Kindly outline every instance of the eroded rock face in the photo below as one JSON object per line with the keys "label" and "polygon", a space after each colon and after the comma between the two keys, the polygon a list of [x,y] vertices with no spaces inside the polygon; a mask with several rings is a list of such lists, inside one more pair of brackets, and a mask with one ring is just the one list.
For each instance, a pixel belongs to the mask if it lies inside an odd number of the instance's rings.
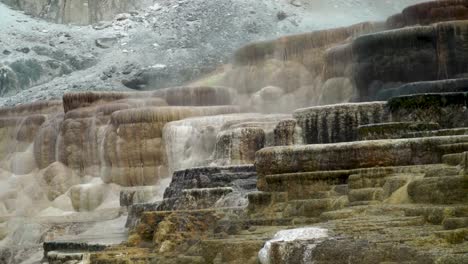
{"label": "eroded rock face", "polygon": [[165,123],[191,117],[233,113],[238,111],[237,107],[229,106],[220,106],[218,107],[166,107],[152,108],[118,111],[112,115],[111,125],[107,131],[103,145],[105,151],[103,152],[104,156],[103,171],[101,176],[105,182],[113,182],[124,186],[149,185],[156,183],[161,179],[168,176],[167,165],[165,155],[165,149],[162,143],[162,134]]}
{"label": "eroded rock face", "polygon": [[393,98],[388,101],[388,107],[394,120],[414,122],[413,121],[438,123],[443,128],[447,128],[466,127],[468,114],[467,108],[468,102],[468,93],[435,93],[433,94],[420,94],[397,97]]}
{"label": "eroded rock face", "polygon": [[[344,89],[341,95],[336,98],[330,98],[330,94],[321,99],[316,97],[323,89],[332,90],[330,82],[324,89],[322,85],[328,79],[334,77],[349,78],[352,55],[350,46],[345,44],[355,37],[378,30],[382,26],[372,23],[364,23],[346,27],[284,37],[274,40],[251,44],[239,49],[234,56],[235,62],[232,69],[226,72],[223,83],[236,88],[240,94],[253,94],[256,101],[265,92],[262,88],[270,86],[275,86],[282,89],[285,97],[290,98],[281,104],[286,104],[283,111],[289,110],[287,102],[296,101],[295,108],[321,103],[348,101],[353,95],[353,87],[352,83],[340,82],[345,85],[335,89]],[[346,53],[349,63],[342,63],[342,53]],[[327,50],[335,48],[336,52]],[[340,49],[341,45],[347,48]],[[282,107],[277,105],[277,109]]]}
{"label": "eroded rock face", "polygon": [[[381,140],[333,144],[313,145],[265,148],[256,153],[256,166],[259,176],[258,189],[265,188],[263,175],[267,175],[300,172],[307,172],[333,170],[346,170],[358,168],[380,167],[391,166],[402,166],[416,164],[432,164],[441,162],[441,155],[438,151],[438,146],[446,144],[452,144],[466,142],[468,139],[466,136],[456,136],[452,137],[440,137],[416,139]],[[416,157],[413,153],[419,153]]]}
{"label": "eroded rock face", "polygon": [[[425,26],[419,26],[371,34],[357,38],[353,43],[353,62],[354,79],[356,83],[360,100],[366,100],[374,98],[381,89],[396,88],[402,84],[420,81],[428,81],[455,78],[467,73],[467,69],[463,62],[467,56],[465,35],[468,27],[466,21],[454,21]],[[376,69],[380,68],[385,64],[385,70],[381,71]]]}
{"label": "eroded rock face", "polygon": [[309,108],[299,109],[294,112],[294,116],[297,120],[298,124],[302,129],[302,133],[306,144],[346,142],[357,140],[357,130],[358,126],[367,124],[387,122],[390,118],[385,102],[373,102],[371,103],[345,104],[313,107]]}
{"label": "eroded rock face", "polygon": [[[255,152],[267,146],[274,146],[277,144],[283,144],[280,139],[276,138],[282,133],[276,129],[283,120],[291,116],[285,115],[266,115],[255,118],[248,118],[243,120],[226,122],[217,135],[215,148],[212,159],[212,163],[220,165],[230,165],[253,164],[255,157]],[[296,132],[295,127],[282,134],[289,135],[290,142],[297,140],[294,136]],[[283,129],[283,126],[278,129]]]}
{"label": "eroded rock face", "polygon": [[464,20],[468,18],[468,3],[464,0],[450,0],[446,1],[430,1],[407,7],[400,13],[389,18],[386,23],[389,28],[398,28],[415,25],[428,25],[436,22],[456,20]]}

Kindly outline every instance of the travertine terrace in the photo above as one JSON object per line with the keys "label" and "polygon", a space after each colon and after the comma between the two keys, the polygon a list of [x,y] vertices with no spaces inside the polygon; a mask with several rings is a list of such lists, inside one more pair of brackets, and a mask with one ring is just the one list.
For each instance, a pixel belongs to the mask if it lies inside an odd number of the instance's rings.
{"label": "travertine terrace", "polygon": [[468,263],[468,19],[468,1],[464,0],[428,1],[412,6],[382,22],[365,22],[347,27],[317,31],[249,44],[235,52],[232,64],[221,72],[185,86],[142,92],[93,92],[64,94],[63,99],[0,108],[0,263],[23,263],[76,264],[217,263],[242,264],[316,263],[320,264],[429,263],[439,264]]}

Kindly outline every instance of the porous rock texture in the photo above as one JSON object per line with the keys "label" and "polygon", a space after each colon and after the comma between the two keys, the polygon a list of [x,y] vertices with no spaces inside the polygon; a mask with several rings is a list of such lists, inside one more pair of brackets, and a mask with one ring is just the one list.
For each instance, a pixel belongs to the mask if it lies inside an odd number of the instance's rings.
{"label": "porous rock texture", "polygon": [[[424,25],[358,36],[365,32],[388,29],[388,23],[366,23],[355,26],[300,35],[250,45],[240,50],[231,75],[245,63],[255,67],[271,59],[275,61],[269,71],[292,77],[280,85],[262,85],[250,91],[241,86],[227,87],[204,85],[178,87],[146,92],[80,93],[66,94],[61,102],[36,103],[0,110],[4,134],[0,167],[0,261],[7,263],[33,262],[64,263],[253,263],[467,263],[468,206],[467,163],[468,158],[467,101],[463,76],[440,75],[434,80],[418,80],[427,76],[414,74],[406,79],[389,70],[388,76],[377,70],[389,67],[405,74],[407,69],[418,71],[419,55],[437,58],[437,71],[452,74],[465,66],[463,21],[454,22],[463,2],[447,1],[408,8],[412,10],[434,6],[437,14],[448,14],[454,10],[454,16],[436,15],[428,23],[421,13],[408,12]],[[363,90],[356,80],[362,54],[355,54],[356,45],[374,45],[380,41],[385,45],[366,51],[373,65],[368,78],[376,73],[389,78],[387,84],[375,83]],[[283,66],[297,65],[319,79],[316,86],[303,89],[288,85],[289,80],[296,81],[302,71],[286,72]],[[357,86],[356,100],[371,99],[361,91],[376,93],[395,88],[398,96],[387,101],[346,103]],[[340,104],[321,106],[307,105],[291,114],[239,113],[244,111],[281,112],[304,106],[294,96],[309,100],[340,101]],[[410,59],[402,55],[403,62],[373,60],[396,54],[394,48],[411,47]],[[437,40],[437,50],[421,48],[420,43]],[[392,46],[382,40],[387,38],[400,44]],[[335,98],[329,98],[338,90],[344,92]],[[292,0],[291,5],[300,6],[302,2]],[[42,242],[44,251],[37,250]]]}

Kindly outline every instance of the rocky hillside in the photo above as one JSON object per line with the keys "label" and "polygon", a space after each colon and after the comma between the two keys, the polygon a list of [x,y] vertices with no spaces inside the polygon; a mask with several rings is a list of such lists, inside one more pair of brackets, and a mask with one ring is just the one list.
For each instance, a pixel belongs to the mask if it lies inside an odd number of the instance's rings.
{"label": "rocky hillside", "polygon": [[142,7],[150,6],[154,1],[150,0],[121,0],[91,1],[87,0],[71,1],[47,1],[41,0],[37,1],[27,0],[1,0],[6,4],[14,8],[24,11],[33,16],[42,18],[57,23],[86,25],[105,20],[112,20],[116,14],[137,10]]}
{"label": "rocky hillside", "polygon": [[[405,5],[416,1],[393,1],[389,3],[377,3],[373,1],[296,1],[292,2],[264,0],[260,1],[244,0],[226,1],[199,0],[195,1],[154,1],[149,5],[142,5],[134,8],[134,4],[146,1],[106,1],[25,1],[12,1],[8,2],[26,12],[22,13],[11,10],[0,3],[1,23],[0,37],[2,46],[0,53],[0,65],[2,73],[0,81],[0,103],[6,105],[48,99],[60,99],[65,91],[110,90],[147,90],[184,84],[221,68],[229,63],[234,50],[249,42],[277,37],[281,35],[346,25],[368,20],[380,20],[402,9]],[[75,19],[93,25],[72,26],[55,24],[31,18],[25,13],[47,18],[51,21],[68,23]],[[98,16],[88,20],[88,15]]]}

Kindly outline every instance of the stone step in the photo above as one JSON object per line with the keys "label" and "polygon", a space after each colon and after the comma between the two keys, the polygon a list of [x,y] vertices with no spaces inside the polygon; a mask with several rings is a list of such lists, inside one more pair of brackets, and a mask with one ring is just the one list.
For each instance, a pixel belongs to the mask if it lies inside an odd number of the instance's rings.
{"label": "stone step", "polygon": [[[468,151],[468,142],[463,142],[465,143],[447,144],[440,145],[439,147],[438,147],[442,154],[450,154],[461,153],[467,151]],[[468,131],[468,128],[467,129]]]}
{"label": "stone step", "polygon": [[448,79],[432,81],[423,81],[408,83],[398,87],[381,90],[376,94],[376,99],[384,101],[396,96],[410,95],[414,94],[437,93],[462,92],[468,92],[468,80],[465,78],[458,79]]}
{"label": "stone step", "polygon": [[295,188],[306,185],[308,186],[317,184],[317,182],[325,182],[329,184],[345,184],[349,176],[352,172],[348,170],[337,170],[335,171],[320,171],[314,172],[292,173],[269,175],[265,177],[266,182],[268,185],[267,189],[272,192],[285,191],[291,188]]}
{"label": "stone step", "polygon": [[456,153],[452,154],[446,154],[442,156],[442,162],[449,165],[455,166],[459,165],[462,161],[463,157],[463,153]]}
{"label": "stone step", "polygon": [[354,202],[371,201],[383,201],[384,197],[384,189],[382,188],[364,188],[360,189],[351,189],[348,195],[349,200],[352,204]]}
{"label": "stone step", "polygon": [[286,202],[288,199],[288,193],[284,192],[252,192],[248,194],[247,193],[247,197],[249,202],[249,210],[256,208],[260,208],[268,206],[272,204],[273,203],[277,203]]}
{"label": "stone step", "polygon": [[406,216],[401,217],[374,217],[364,216],[362,217],[357,217],[345,219],[342,219],[337,226],[337,227],[341,229],[346,228],[352,226],[361,230],[371,227],[371,228],[379,226],[384,227],[382,228],[389,227],[394,227],[417,226],[421,226],[425,224],[424,218],[420,216],[414,216],[410,217]]}
{"label": "stone step", "polygon": [[453,176],[449,177],[439,177],[425,178],[412,181],[408,186],[408,194],[414,203],[434,204],[453,204],[468,203],[468,185],[465,177],[461,176]]}
{"label": "stone step", "polygon": [[442,222],[444,229],[448,230],[452,230],[462,228],[468,228],[468,217],[454,217],[450,218],[447,218]]}
{"label": "stone step", "polygon": [[453,128],[449,129],[444,129],[428,131],[412,132],[403,135],[402,138],[415,138],[426,137],[447,136],[464,135],[468,135],[468,128]]}
{"label": "stone step", "polygon": [[[300,145],[263,148],[256,153],[256,165],[258,176],[257,186],[260,191],[268,191],[268,184],[265,178],[270,175],[304,172],[331,171],[336,170],[352,170],[361,168],[392,167],[433,164],[441,163],[441,156],[438,149],[438,145],[454,144],[459,143],[468,142],[468,135],[454,136],[423,138],[362,141],[346,143],[306,145]],[[413,154],[418,152],[418,156]]]}
{"label": "stone step", "polygon": [[52,241],[50,242],[44,242],[43,245],[45,255],[51,258],[57,257],[60,258],[63,256],[67,258],[72,257],[75,259],[83,256],[83,253],[88,252],[95,252],[102,251],[113,245],[110,244],[98,244],[83,242],[61,241]]}
{"label": "stone step", "polygon": [[369,188],[384,188],[384,196],[388,196],[395,191],[406,184],[410,180],[418,177],[422,177],[425,175],[422,173],[393,173],[387,175],[384,177],[369,177],[366,175],[355,174],[350,176],[349,181],[349,186],[350,190],[364,189]]}
{"label": "stone step", "polygon": [[439,124],[431,122],[390,122],[386,123],[380,123],[363,125],[358,127],[358,140],[368,140],[391,139],[396,139],[403,138],[403,135],[413,132],[417,132],[440,129]]}
{"label": "stone step", "polygon": [[318,217],[324,212],[343,208],[348,205],[348,200],[346,196],[343,196],[336,199],[329,198],[323,199],[297,200],[288,201],[284,209],[283,213],[283,217],[313,217],[311,218]]}
{"label": "stone step", "polygon": [[221,220],[217,223],[220,225],[227,225],[229,224],[238,226],[241,230],[246,230],[250,228],[250,227],[267,226],[287,226],[291,225],[294,219],[292,218],[257,218],[259,219],[249,218],[251,219],[239,220]]}
{"label": "stone step", "polygon": [[85,260],[85,253],[79,252],[65,252],[55,251],[51,251],[46,253],[46,258],[49,263],[79,263],[84,260]]}
{"label": "stone step", "polygon": [[140,222],[140,219],[143,213],[149,211],[157,211],[160,207],[161,209],[161,203],[163,202],[159,201],[161,202],[149,203],[135,204],[130,206],[128,212],[127,223],[126,221],[125,227],[132,229],[137,226]]}
{"label": "stone step", "polygon": [[453,244],[459,244],[464,242],[464,241],[468,240],[468,228],[458,228],[458,229],[439,231],[434,234],[438,237],[445,239],[448,243]]}
{"label": "stone step", "polygon": [[431,177],[439,177],[454,176],[459,175],[460,170],[458,167],[454,166],[443,166],[445,167],[436,168],[429,170],[425,173],[424,177],[430,178]]}
{"label": "stone step", "polygon": [[419,204],[415,204],[410,206],[403,209],[404,215],[407,216],[420,216],[424,217],[425,221],[426,221],[432,224],[439,225],[443,223],[446,219],[455,218],[464,218],[468,217],[468,205],[464,204],[458,205],[443,205],[445,206],[437,205]]}
{"label": "stone step", "polygon": [[217,202],[222,198],[231,193],[234,192],[234,189],[230,187],[216,187],[212,188],[200,188],[186,189],[182,191],[181,196],[177,198],[173,206],[173,207],[167,209],[174,210],[188,210],[205,209],[209,208],[214,207]]}
{"label": "stone step", "polygon": [[[224,239],[214,239],[202,240],[199,245],[199,255],[204,258],[204,263],[256,263],[258,253],[268,239],[268,237],[264,237],[252,235],[251,237],[231,237]],[[273,236],[273,234],[269,234],[269,236]]]}
{"label": "stone step", "polygon": [[171,215],[176,216],[186,216],[205,217],[203,216],[210,217],[214,217],[218,215],[235,215],[242,216],[245,212],[245,207],[226,207],[224,208],[217,208],[189,210],[164,211],[146,211],[142,213],[141,219],[141,223],[149,225],[155,227],[158,223],[162,221],[167,217]]}
{"label": "stone step", "polygon": [[211,167],[201,167],[182,170],[174,172],[171,184],[164,192],[164,198],[170,198],[179,197],[184,189],[199,188],[230,187],[234,185],[243,188],[249,188],[252,184],[255,184],[256,174],[255,167],[252,165],[243,165],[241,166]]}
{"label": "stone step", "polygon": [[354,207],[359,206],[357,207],[366,206],[370,206],[379,204],[382,202],[375,200],[371,201],[358,201],[350,202],[349,205],[350,207]]}

